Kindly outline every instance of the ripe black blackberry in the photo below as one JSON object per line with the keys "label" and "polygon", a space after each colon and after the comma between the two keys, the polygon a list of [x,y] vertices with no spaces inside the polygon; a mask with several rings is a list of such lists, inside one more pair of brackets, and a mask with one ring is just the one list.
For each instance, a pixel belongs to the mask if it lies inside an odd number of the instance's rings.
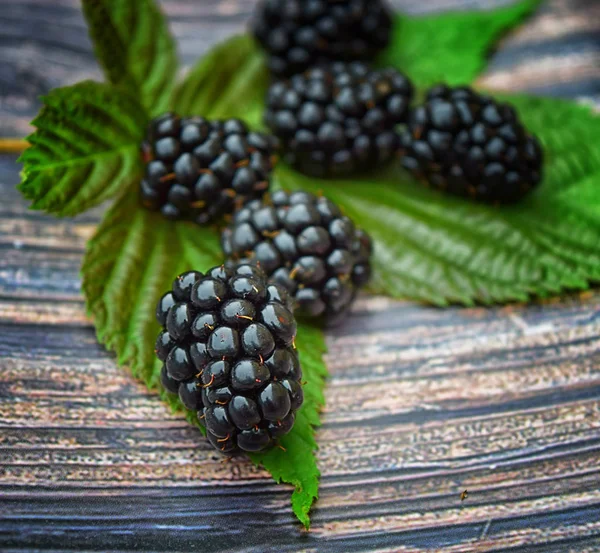
{"label": "ripe black blackberry", "polygon": [[234,262],[259,262],[260,267],[269,275],[271,281],[283,285],[293,298],[300,314],[311,317],[325,316],[329,320],[336,318],[351,305],[358,288],[366,284],[370,276],[371,240],[365,232],[356,228],[351,220],[342,214],[339,208],[327,198],[315,196],[306,192],[289,193],[277,191],[267,200],[250,202],[234,216],[233,223],[222,233],[222,247],[227,257]]}
{"label": "ripe black blackberry", "polygon": [[286,161],[308,175],[322,177],[343,175],[370,168],[391,158],[398,147],[398,136],[394,131],[395,125],[406,121],[413,90],[411,83],[406,77],[394,69],[371,70],[362,63],[335,63],[325,67],[311,69],[290,79],[272,84],[268,92],[265,121],[275,135],[281,139]]}
{"label": "ripe black blackberry", "polygon": [[543,158],[541,147],[535,136],[528,134],[520,122],[514,108],[465,87],[449,88],[443,84],[430,89],[424,105],[417,107],[411,114],[408,126],[401,134],[401,153],[403,166],[417,177],[430,183],[433,187],[459,195],[491,203],[509,203],[517,201],[540,182]]}
{"label": "ripe black blackberry", "polygon": [[269,55],[268,65],[272,73],[278,76],[291,76],[324,61],[344,61],[369,60],[389,43],[392,24],[391,14],[384,2],[380,0],[354,0],[344,1],[318,0],[264,0],[259,4],[253,22],[253,33]]}
{"label": "ripe black blackberry", "polygon": [[268,283],[265,273],[256,266],[240,265],[234,269],[217,266],[204,274],[194,271],[183,273],[176,278],[170,291],[163,295],[157,305],[156,318],[163,328],[156,341],[156,355],[164,364],[160,380],[167,391],[177,393],[187,408],[197,411],[199,419],[206,428],[208,441],[223,453],[262,450],[291,430],[297,410],[303,402],[303,392],[300,382],[302,373],[294,347],[296,322],[289,308],[289,299],[285,289],[275,283]]}
{"label": "ripe black blackberry", "polygon": [[249,199],[261,197],[267,190],[277,142],[273,136],[249,131],[241,120],[209,121],[201,117],[182,118],[172,113],[167,113],[153,120],[150,124],[146,140],[141,147],[145,164],[145,174],[140,186],[142,203],[148,209],[161,211],[164,216],[170,219],[191,219],[200,224],[205,224],[233,211],[235,206]]}

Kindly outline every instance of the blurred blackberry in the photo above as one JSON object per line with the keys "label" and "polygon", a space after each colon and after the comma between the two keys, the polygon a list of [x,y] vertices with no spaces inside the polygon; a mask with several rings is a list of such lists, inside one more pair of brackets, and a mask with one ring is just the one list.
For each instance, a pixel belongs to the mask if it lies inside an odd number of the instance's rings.
{"label": "blurred blackberry", "polygon": [[288,295],[281,286],[268,282],[264,272],[256,266],[240,265],[234,269],[215,267],[204,274],[191,270],[178,276],[173,283],[172,289],[160,298],[155,315],[163,328],[157,339],[155,350],[157,357],[165,363],[161,373],[161,383],[169,393],[178,393],[186,408],[197,411],[200,422],[206,427],[208,440],[216,448],[225,453],[262,450],[291,430],[297,410],[303,402],[303,392],[300,382],[302,373],[294,347],[296,322],[290,309]]}
{"label": "blurred blackberry", "polygon": [[140,186],[142,204],[148,209],[161,211],[164,216],[170,219],[190,219],[200,224],[205,224],[233,211],[236,206],[242,204],[249,199],[260,198],[268,188],[268,182],[277,140],[272,136],[249,131],[241,121],[234,119],[223,121],[209,121],[200,117],[182,118],[170,112],[153,120],[150,124],[146,140],[142,146],[142,153],[145,164],[145,174]]}
{"label": "blurred blackberry", "polygon": [[327,67],[311,69],[288,80],[273,83],[268,91],[265,121],[275,135],[281,139],[286,161],[302,172],[312,176],[327,177],[349,174],[376,166],[392,157],[398,146],[398,137],[394,130],[396,125],[407,120],[413,89],[411,83],[406,77],[394,69],[372,70],[362,63],[354,62],[349,64],[335,63]]}
{"label": "blurred blackberry", "polygon": [[327,198],[315,196],[306,192],[289,193],[278,191],[271,196],[270,202],[257,200],[249,203],[235,215],[232,224],[222,233],[222,247],[227,257],[234,262],[259,262],[260,267],[269,275],[271,281],[284,286],[294,299],[300,314],[311,317],[325,316],[329,320],[334,319],[348,309],[354,298],[358,288],[366,284],[370,276],[370,257],[372,250],[371,240],[365,232],[356,228],[351,220],[342,214],[339,208]]}
{"label": "blurred blackberry", "polygon": [[401,153],[403,166],[418,178],[426,181],[438,189],[490,203],[515,203],[541,181],[543,154],[537,138],[527,133],[520,121],[513,107],[476,92],[467,87],[450,88],[440,84],[429,91],[424,105],[417,107],[411,114],[408,127],[401,135]]}
{"label": "blurred blackberry", "polygon": [[371,59],[389,43],[392,24],[391,14],[385,3],[380,0],[356,0],[342,1],[320,0],[264,0],[258,5],[253,22],[253,33],[269,55],[268,65],[273,74],[279,76],[291,76],[324,61],[350,61]]}

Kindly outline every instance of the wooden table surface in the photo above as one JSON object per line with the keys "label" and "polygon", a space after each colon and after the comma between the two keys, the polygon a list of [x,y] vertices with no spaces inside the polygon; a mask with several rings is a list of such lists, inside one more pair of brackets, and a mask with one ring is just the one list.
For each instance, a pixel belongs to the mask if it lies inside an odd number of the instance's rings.
{"label": "wooden table surface", "polygon": [[[157,398],[115,365],[114,358],[96,343],[93,326],[85,317],[78,272],[86,239],[92,234],[103,209],[64,221],[30,211],[14,188],[19,178],[14,156],[0,158],[0,551],[64,551],[339,552],[600,552],[600,293],[595,292],[539,305],[465,309],[440,309],[376,297],[361,297],[344,325],[328,333],[330,378],[326,392],[328,402],[318,434],[322,486],[310,533],[302,530],[292,517],[288,490],[241,458],[224,464],[182,418],[169,413]],[[54,86],[99,75],[76,0],[0,0],[0,136],[23,136],[38,106],[36,96]],[[595,0],[556,0],[547,2],[531,20],[504,42],[480,83],[499,89],[518,89],[600,102],[600,3]],[[170,0],[163,3],[188,65],[216,41],[242,29],[254,3],[244,0]],[[419,11],[471,5],[488,6],[503,2],[456,0],[399,0],[397,7]]]}

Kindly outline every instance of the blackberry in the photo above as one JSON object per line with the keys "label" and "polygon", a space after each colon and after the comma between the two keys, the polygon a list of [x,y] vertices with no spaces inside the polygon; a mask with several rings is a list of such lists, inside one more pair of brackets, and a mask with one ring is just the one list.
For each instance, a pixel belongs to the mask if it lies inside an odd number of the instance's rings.
{"label": "blackberry", "polygon": [[161,383],[168,392],[177,393],[186,408],[197,411],[199,419],[206,429],[209,442],[222,452],[231,453],[238,450],[255,451],[263,449],[291,430],[296,412],[303,402],[303,392],[300,382],[302,372],[294,346],[296,322],[290,309],[288,296],[284,288],[277,284],[268,282],[264,272],[254,265],[240,265],[235,268],[215,267],[205,274],[195,271],[184,272],[175,279],[171,290],[163,295],[157,305],[156,318],[163,328],[156,341],[155,353],[164,364],[161,373]]}
{"label": "blackberry", "polygon": [[368,281],[370,273],[371,240],[365,232],[356,228],[351,220],[342,214],[339,208],[325,197],[318,197],[306,192],[288,193],[279,190],[270,197],[270,202],[257,200],[250,202],[235,215],[231,225],[222,233],[222,248],[232,263],[258,262],[260,266],[269,276],[271,282],[284,286],[293,299],[300,314],[309,317],[325,316],[329,320],[335,319],[351,305],[358,288]]}
{"label": "blackberry", "polygon": [[151,121],[142,150],[145,167],[145,174],[140,186],[142,204],[148,209],[161,211],[164,216],[170,219],[191,219],[200,224],[205,224],[233,211],[237,204],[241,204],[246,200],[261,197],[267,189],[277,142],[274,137],[249,131],[241,121],[234,119],[223,121],[209,121],[201,117],[182,118],[172,113],[167,113]]}
{"label": "blackberry", "polygon": [[291,76],[324,61],[344,61],[367,60],[373,58],[375,54],[388,45],[392,26],[392,16],[385,3],[380,0],[351,0],[347,1],[315,0],[264,0],[258,6],[252,25],[254,35],[269,55],[268,66],[273,74],[279,76]]}
{"label": "blackberry", "polygon": [[450,88],[444,85],[437,85],[428,92],[425,103],[412,111],[408,126],[401,134],[401,145],[402,165],[419,179],[427,181],[434,187],[460,196],[469,197],[488,203],[509,203],[517,201],[541,181],[543,154],[537,138],[527,133],[520,121],[513,107],[476,92],[467,87]]}
{"label": "blackberry", "polygon": [[265,121],[275,135],[281,139],[286,161],[302,172],[312,176],[325,177],[344,175],[373,167],[391,158],[398,148],[398,137],[394,130],[396,125],[405,121],[408,116],[413,87],[406,77],[394,69],[371,70],[359,61],[348,64],[339,62],[325,67],[311,69],[288,80],[273,83],[268,91]]}

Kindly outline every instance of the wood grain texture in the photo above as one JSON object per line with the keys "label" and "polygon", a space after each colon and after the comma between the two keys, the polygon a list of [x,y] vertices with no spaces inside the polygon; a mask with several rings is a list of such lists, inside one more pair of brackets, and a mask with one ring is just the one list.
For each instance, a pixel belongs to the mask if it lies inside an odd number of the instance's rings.
{"label": "wood grain texture", "polygon": [[[95,61],[78,0],[0,0],[0,136],[24,136],[30,132],[29,122],[39,108],[39,95],[48,92],[51,88],[89,78],[100,79],[100,72]],[[481,81],[481,85],[501,90],[517,89],[559,96],[580,98],[600,105],[600,4],[595,0],[547,0],[527,26],[514,32],[504,42]],[[213,44],[243,30],[257,0],[162,0],[161,4],[169,18],[170,27],[177,39],[180,57],[184,66],[190,66]],[[390,0],[393,7],[415,14],[454,9],[488,9],[508,4],[510,0]]]}
{"label": "wood grain texture", "polygon": [[[274,485],[268,474],[239,459],[224,464],[182,418],[170,414],[158,398],[132,379],[97,343],[80,294],[79,268],[84,246],[101,216],[102,207],[75,219],[59,220],[30,211],[15,189],[19,172],[12,156],[0,158],[0,542],[1,551],[200,551],[208,553],[321,552],[351,553],[600,552],[600,292],[533,305],[486,309],[438,309],[380,298],[360,297],[345,325],[328,331],[330,380],[326,392],[328,402],[318,437],[322,486],[310,533],[301,530],[291,514],[288,487]],[[76,0],[2,0],[0,4],[0,135],[9,136],[28,133],[28,120],[37,108],[36,96],[54,86],[98,75]],[[552,0],[529,23],[506,40],[480,83],[490,87],[527,89],[596,101],[600,98],[600,72],[598,68],[598,3],[593,0]],[[187,64],[214,42],[242,28],[254,2],[169,0],[163,2]],[[413,12],[472,5],[487,7],[505,2],[433,0],[429,3],[399,0],[394,3]]]}

